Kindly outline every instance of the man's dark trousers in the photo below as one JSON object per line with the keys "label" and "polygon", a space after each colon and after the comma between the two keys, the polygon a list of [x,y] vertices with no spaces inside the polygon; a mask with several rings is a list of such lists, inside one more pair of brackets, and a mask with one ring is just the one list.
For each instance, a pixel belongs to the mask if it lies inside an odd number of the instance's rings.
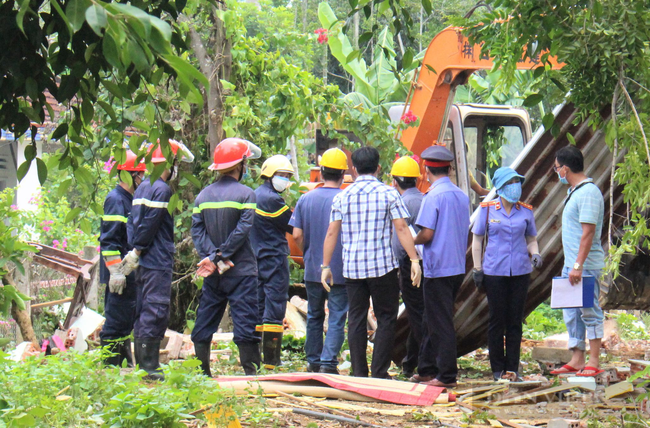
{"label": "man's dark trousers", "polygon": [[399,307],[399,290],[397,268],[385,275],[377,278],[359,279],[346,279],[349,306],[348,323],[348,338],[352,368],[352,375],[358,377],[368,377],[368,367],[366,359],[367,339],[367,317],[370,303],[368,299],[372,298],[374,313],[377,319],[377,330],[375,334],[373,357],[371,366],[372,378],[387,378],[393,349],[397,315]]}
{"label": "man's dark trousers", "polygon": [[170,307],[172,274],[172,270],[161,270],[151,269],[141,266],[137,270],[136,275],[137,297],[136,314],[136,318],[134,326],[134,338],[139,339],[152,339],[163,340],[165,332],[167,328],[170,316]]}
{"label": "man's dark trousers", "polygon": [[257,276],[228,276],[222,277],[216,272],[204,279],[200,301],[198,308],[196,321],[191,337],[193,342],[211,342],[213,335],[217,330],[224,314],[227,304],[230,303],[233,324],[234,342],[238,345],[249,343],[259,343],[259,338],[255,336],[255,327],[258,314],[257,291]]}
{"label": "man's dark trousers", "polygon": [[402,299],[405,305],[410,329],[407,344],[407,353],[402,363],[402,371],[408,373],[414,372],[418,365],[420,349],[425,326],[423,323],[424,317],[424,302],[423,287],[413,287],[411,279],[411,262],[408,255],[400,261],[399,276],[399,283],[401,291]]}
{"label": "man's dark trousers", "polygon": [[420,355],[418,370],[419,376],[433,376],[443,383],[451,383],[456,382],[457,372],[457,358],[456,335],[453,322],[455,298],[465,276],[461,274],[453,276],[436,278],[424,278],[424,289],[425,323],[427,336],[423,340]]}
{"label": "man's dark trousers", "polygon": [[135,321],[137,296],[135,280],[135,273],[131,273],[126,280],[127,282],[122,294],[111,293],[108,285],[106,286],[104,308],[105,322],[100,333],[100,338],[107,341],[122,339],[131,335]]}

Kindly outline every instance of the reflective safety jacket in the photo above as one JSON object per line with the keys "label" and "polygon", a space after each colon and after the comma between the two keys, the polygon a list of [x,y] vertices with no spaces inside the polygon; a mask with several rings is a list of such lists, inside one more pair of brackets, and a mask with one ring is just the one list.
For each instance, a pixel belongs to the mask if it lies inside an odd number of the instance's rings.
{"label": "reflective safety jacket", "polygon": [[256,200],[257,206],[255,211],[256,215],[251,238],[257,258],[272,256],[289,256],[289,251],[288,243],[285,234],[292,233],[293,227],[289,223],[292,213],[282,197],[273,187],[270,179],[255,190]]}
{"label": "reflective safety jacket", "polygon": [[229,176],[225,176],[202,190],[197,197],[193,211],[191,232],[194,244],[201,259],[208,258],[216,264],[218,251],[223,259],[228,259],[233,262],[234,266],[224,273],[223,276],[257,276],[257,261],[249,237],[254,222],[256,203],[256,198],[253,190]]}
{"label": "reflective safety jacket", "polygon": [[122,259],[132,248],[128,241],[127,224],[132,208],[133,195],[119,185],[107,194],[104,204],[104,214],[101,220],[101,230],[99,239],[101,252],[100,263],[100,282],[107,285],[111,275],[105,265],[103,258],[107,256],[118,256]]}
{"label": "reflective safety jacket", "polygon": [[168,211],[168,204],[172,194],[171,190],[164,180],[160,178],[151,184],[149,179],[145,178],[135,192],[133,199],[132,216],[133,232],[129,239],[132,246],[141,252],[140,259],[140,265],[150,269],[163,270],[171,270],[173,266],[174,245],[173,220]]}

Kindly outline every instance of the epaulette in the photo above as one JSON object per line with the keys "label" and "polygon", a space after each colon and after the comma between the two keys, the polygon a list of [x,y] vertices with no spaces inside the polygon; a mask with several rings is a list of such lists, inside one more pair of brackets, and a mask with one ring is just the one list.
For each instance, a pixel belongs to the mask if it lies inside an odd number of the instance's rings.
{"label": "epaulette", "polygon": [[491,201],[485,202],[481,202],[480,205],[482,207],[495,206],[500,205],[499,201],[497,200],[493,200]]}
{"label": "epaulette", "polygon": [[533,206],[529,204],[521,202],[518,203],[518,204],[523,207],[528,209],[532,211],[533,210]]}

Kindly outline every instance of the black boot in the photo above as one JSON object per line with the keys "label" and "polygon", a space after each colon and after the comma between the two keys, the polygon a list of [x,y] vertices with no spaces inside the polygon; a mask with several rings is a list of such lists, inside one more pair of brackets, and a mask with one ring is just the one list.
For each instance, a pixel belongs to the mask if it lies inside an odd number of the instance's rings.
{"label": "black boot", "polygon": [[121,343],[113,340],[108,341],[108,340],[101,339],[100,342],[102,348],[106,348],[107,351],[111,353],[111,355],[106,356],[103,361],[105,365],[110,366],[121,366],[120,344]]}
{"label": "black boot", "polygon": [[281,360],[282,340],[283,332],[277,332],[263,331],[263,361],[266,369],[272,369],[282,364]]}
{"label": "black boot", "polygon": [[259,345],[258,343],[244,343],[238,345],[240,357],[240,362],[247,376],[255,376],[261,364],[261,359]]}
{"label": "black boot", "polygon": [[206,376],[211,377],[210,358],[211,342],[195,342],[194,345],[196,358],[201,361],[201,368],[203,372]]}
{"label": "black boot", "polygon": [[164,375],[160,367],[159,358],[160,344],[161,340],[153,338],[139,339],[135,339],[136,362],[140,367],[148,373],[143,379],[150,380],[160,381],[164,380]]}
{"label": "black boot", "polygon": [[134,367],[132,350],[131,349],[131,343],[130,339],[127,339],[121,343],[120,354],[120,356],[121,360],[120,365],[123,360],[127,360],[127,366],[128,368],[132,368]]}

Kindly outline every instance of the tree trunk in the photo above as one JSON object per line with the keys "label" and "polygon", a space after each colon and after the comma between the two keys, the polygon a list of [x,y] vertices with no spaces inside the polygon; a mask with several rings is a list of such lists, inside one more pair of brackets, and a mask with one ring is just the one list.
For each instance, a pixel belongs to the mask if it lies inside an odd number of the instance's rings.
{"label": "tree trunk", "polygon": [[302,3],[302,31],[304,34],[307,30],[307,15],[309,0],[303,0]]}
{"label": "tree trunk", "polygon": [[15,302],[12,302],[11,313],[12,317],[16,322],[20,330],[21,336],[22,334],[23,341],[28,341],[34,343],[38,349],[38,341],[34,332],[31,320],[28,311],[19,309]]}

